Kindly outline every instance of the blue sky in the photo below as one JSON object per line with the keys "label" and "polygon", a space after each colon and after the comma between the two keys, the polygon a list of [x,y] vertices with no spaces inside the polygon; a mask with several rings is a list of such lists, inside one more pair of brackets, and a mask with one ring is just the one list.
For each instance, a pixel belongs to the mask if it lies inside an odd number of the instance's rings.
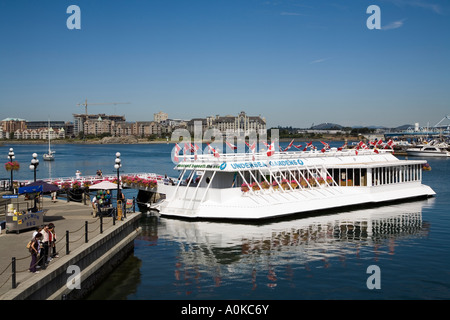
{"label": "blue sky", "polygon": [[[241,111],[266,117],[269,126],[309,127],[312,123],[331,122],[343,125],[378,125],[393,126],[416,123],[433,125],[450,113],[450,2],[442,0],[328,0],[128,0],[116,1],[94,0],[77,1],[51,0],[0,0],[0,118],[15,117],[31,120],[73,120],[72,115],[85,109],[76,105],[87,99],[90,103],[113,102],[131,102],[127,105],[89,106],[89,113],[111,113],[125,115],[128,121],[152,120],[154,112],[165,111],[172,118],[188,119],[213,115],[236,115]],[[81,8],[81,30],[70,30],[66,27],[67,7],[74,4]],[[369,15],[365,12],[369,5],[378,5],[381,10],[381,30],[370,30],[365,26]]]}

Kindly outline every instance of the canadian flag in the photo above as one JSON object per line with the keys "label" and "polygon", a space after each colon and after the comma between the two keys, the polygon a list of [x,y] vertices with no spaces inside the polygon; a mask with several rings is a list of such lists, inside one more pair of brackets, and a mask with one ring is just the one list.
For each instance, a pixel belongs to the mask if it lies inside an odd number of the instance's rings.
{"label": "canadian flag", "polygon": [[323,153],[328,149],[330,148],[329,144],[325,142],[321,141],[320,141],[324,146],[321,150],[322,154]]}
{"label": "canadian flag", "polygon": [[345,148],[347,147],[347,142],[345,142],[343,146],[338,148],[338,149],[336,150],[341,151]]}
{"label": "canadian flag", "polygon": [[246,144],[249,148],[249,150],[250,148],[252,152],[254,152],[256,148],[256,143],[255,142],[251,145],[250,146],[248,142],[245,142]]}
{"label": "canadian flag", "polygon": [[208,146],[211,152],[213,152],[214,157],[219,158],[220,156],[219,152],[214,148],[208,144]]}
{"label": "canadian flag", "polygon": [[227,141],[226,142],[227,146],[229,146],[232,150],[236,150],[237,148],[238,147],[234,145]]}
{"label": "canadian flag", "polygon": [[316,150],[316,147],[311,143],[313,142],[310,142],[306,144],[306,146],[303,151],[306,151],[308,147],[309,148],[312,150]]}
{"label": "canadian flag", "polygon": [[248,146],[252,153],[252,160],[255,161],[255,155],[256,145],[255,141],[252,145],[249,145],[249,143],[245,142],[247,146]]}
{"label": "canadian flag", "polygon": [[358,148],[365,149],[370,149],[368,147],[364,142],[360,141],[358,145]]}
{"label": "canadian flag", "polygon": [[267,156],[269,156],[269,157],[273,155],[275,152],[275,147],[274,142],[272,142],[267,151]]}
{"label": "canadian flag", "polygon": [[181,149],[181,147],[177,144],[175,145],[174,160],[175,162],[179,162],[179,152]]}
{"label": "canadian flag", "polygon": [[200,149],[198,145],[196,143],[193,147],[191,143],[191,152],[195,153],[194,154],[194,159],[197,160],[197,151]]}
{"label": "canadian flag", "polygon": [[391,140],[389,140],[386,144],[385,149],[388,147],[393,148],[393,144],[395,143]]}
{"label": "canadian flag", "polygon": [[287,151],[288,150],[293,146],[294,140],[292,140],[289,144],[283,151]]}

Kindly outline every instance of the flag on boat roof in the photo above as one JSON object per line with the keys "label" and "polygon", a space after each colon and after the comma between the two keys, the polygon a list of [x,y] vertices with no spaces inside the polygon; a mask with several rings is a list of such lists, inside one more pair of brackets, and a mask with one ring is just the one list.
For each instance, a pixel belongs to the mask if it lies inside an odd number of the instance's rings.
{"label": "flag on boat roof", "polygon": [[175,162],[179,162],[179,152],[181,149],[181,147],[177,144],[175,144],[174,160]]}
{"label": "flag on boat roof", "polygon": [[220,156],[219,152],[208,143],[207,144],[208,146],[210,151],[213,153],[214,157],[219,158]]}

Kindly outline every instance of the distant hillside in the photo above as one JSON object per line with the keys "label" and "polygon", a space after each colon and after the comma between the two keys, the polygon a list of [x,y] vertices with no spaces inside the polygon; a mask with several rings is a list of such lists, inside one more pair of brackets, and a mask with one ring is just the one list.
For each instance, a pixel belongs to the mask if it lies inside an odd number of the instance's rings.
{"label": "distant hillside", "polygon": [[344,127],[338,124],[332,123],[321,123],[323,124],[316,125],[311,127],[311,129],[316,130],[340,130]]}
{"label": "distant hillside", "polygon": [[400,126],[393,129],[393,130],[397,131],[401,131],[406,130],[411,127],[414,128],[414,125],[406,124],[401,126]]}

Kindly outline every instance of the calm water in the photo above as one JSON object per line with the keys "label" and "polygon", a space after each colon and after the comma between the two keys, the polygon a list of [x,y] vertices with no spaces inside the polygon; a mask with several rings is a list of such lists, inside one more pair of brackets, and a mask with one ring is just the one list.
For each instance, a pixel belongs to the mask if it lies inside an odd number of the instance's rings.
{"label": "calm water", "polygon": [[[277,220],[262,224],[251,224],[204,222],[188,222],[144,214],[141,221],[143,232],[135,241],[135,252],[88,298],[93,299],[126,299],[133,300],[156,299],[174,300],[233,299],[291,300],[304,299],[450,299],[450,241],[448,236],[450,199],[448,184],[450,177],[450,159],[430,159],[432,171],[424,172],[424,183],[430,185],[438,194],[431,199],[363,209],[335,211],[320,215]],[[113,165],[116,151],[122,152],[123,173],[154,172],[176,176],[170,157],[171,145],[55,145],[57,160],[53,163],[41,161],[38,171],[38,178],[72,176],[78,168],[84,174],[94,174],[98,168],[105,174],[114,174]],[[32,152],[37,152],[41,158],[46,149],[45,145],[38,146],[12,145],[22,169],[14,175],[21,179],[31,179],[32,173],[28,168]],[[381,288],[369,290],[366,283],[369,277],[367,270],[372,264],[379,267]],[[0,148],[6,157],[10,144]],[[10,178],[2,165],[1,177]],[[127,190],[129,197],[135,191]]]}

